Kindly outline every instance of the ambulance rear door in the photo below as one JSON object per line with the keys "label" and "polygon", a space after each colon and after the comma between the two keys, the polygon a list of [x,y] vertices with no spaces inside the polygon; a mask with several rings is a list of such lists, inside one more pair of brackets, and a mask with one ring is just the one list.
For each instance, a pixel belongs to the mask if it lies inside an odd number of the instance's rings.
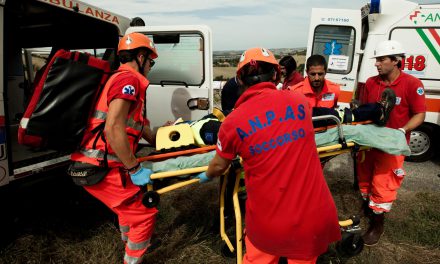
{"label": "ambulance rear door", "polygon": [[150,82],[150,86],[147,90],[147,117],[150,121],[151,128],[155,129],[163,125],[167,120],[172,121],[181,118],[185,121],[196,120],[212,112],[213,104],[213,92],[212,85],[213,81],[212,72],[212,40],[211,31],[209,27],[202,25],[194,25],[184,26],[162,26],[132,27],[127,30],[127,34],[134,31],[146,34],[149,38],[153,40],[159,56],[156,60],[148,76]]}
{"label": "ambulance rear door", "polygon": [[339,103],[349,103],[353,96],[353,92],[357,84],[357,74],[359,61],[359,57],[361,53],[361,10],[325,9],[313,8],[311,16],[307,49],[307,58],[312,55],[317,54],[323,55],[327,59],[328,69],[325,78],[341,85],[341,93],[339,99]]}

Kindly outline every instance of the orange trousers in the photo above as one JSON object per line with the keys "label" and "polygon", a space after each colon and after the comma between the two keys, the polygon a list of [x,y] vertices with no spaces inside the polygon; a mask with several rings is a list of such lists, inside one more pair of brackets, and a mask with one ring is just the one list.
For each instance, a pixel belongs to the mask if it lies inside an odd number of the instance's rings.
{"label": "orange trousers", "polygon": [[[243,264],[278,264],[280,257],[281,256],[276,256],[268,254],[256,248],[250,241],[246,235],[245,239],[246,247],[246,253],[243,258]],[[288,263],[291,264],[312,264],[316,263],[318,256],[315,257],[309,260],[304,260],[288,259]]]}
{"label": "orange trousers", "polygon": [[113,168],[102,181],[95,185],[84,187],[87,191],[102,202],[114,212],[118,215],[119,225],[121,233],[121,237],[125,244],[125,248],[124,263],[140,263],[150,244],[150,240],[153,232],[157,213],[157,208],[146,208],[142,203],[142,196],[139,187],[132,183],[128,175],[121,173],[118,168]]}
{"label": "orange trousers", "polygon": [[357,158],[357,170],[359,186],[362,196],[365,200],[369,200],[369,207],[377,212],[389,212],[397,196],[397,191],[400,187],[405,176],[405,172],[403,168],[404,156],[400,155],[399,156],[393,155],[374,149],[371,150],[359,152]]}

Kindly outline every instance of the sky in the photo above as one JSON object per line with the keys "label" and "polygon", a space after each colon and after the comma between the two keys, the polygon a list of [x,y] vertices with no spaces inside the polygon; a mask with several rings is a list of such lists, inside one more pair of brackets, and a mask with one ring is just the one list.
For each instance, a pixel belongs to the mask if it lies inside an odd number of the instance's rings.
{"label": "sky", "polygon": [[[140,17],[149,25],[185,25],[204,24],[211,28],[213,36],[213,47],[214,51],[227,50],[242,50],[252,47],[260,46],[268,48],[297,48],[306,47],[311,9],[314,7],[344,9],[358,9],[367,4],[369,0],[299,0],[295,1],[277,0],[145,0],[81,0],[87,3],[130,18]],[[431,3],[438,2],[438,0],[429,1],[425,0],[418,1],[412,0],[421,3]]]}

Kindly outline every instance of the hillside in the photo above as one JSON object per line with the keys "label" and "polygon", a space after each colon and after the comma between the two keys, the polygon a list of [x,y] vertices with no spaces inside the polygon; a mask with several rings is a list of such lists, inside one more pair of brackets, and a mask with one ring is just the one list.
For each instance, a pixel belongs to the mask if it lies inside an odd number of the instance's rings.
{"label": "hillside", "polygon": [[[243,52],[242,50],[234,50],[230,51],[213,51],[214,71],[214,80],[227,80],[235,76],[236,66],[240,57]],[[294,57],[297,62],[298,67],[300,71],[303,67],[305,60],[306,48],[298,48],[292,49],[284,48],[282,49],[270,49],[278,60],[285,56],[289,55]]]}

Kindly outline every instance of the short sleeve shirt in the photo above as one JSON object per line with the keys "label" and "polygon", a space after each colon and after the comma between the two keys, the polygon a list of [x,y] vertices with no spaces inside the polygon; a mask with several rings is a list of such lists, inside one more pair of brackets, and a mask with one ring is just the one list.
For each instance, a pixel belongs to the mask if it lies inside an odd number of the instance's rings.
{"label": "short sleeve shirt", "polygon": [[[146,89],[149,83],[148,81],[141,82],[139,77],[140,73],[136,72],[129,67],[124,65],[122,65],[119,69],[121,72],[113,79],[112,84],[108,91],[107,96],[107,104],[109,105],[112,100],[117,99],[122,99],[127,100],[133,102],[131,105],[130,110],[131,111],[136,107],[136,103],[141,103],[140,97],[145,95]],[[149,121],[150,120],[146,119],[146,124],[149,125]],[[146,78],[142,76],[144,80]]]}
{"label": "short sleeve shirt", "polygon": [[276,90],[275,84],[264,82],[248,88],[240,97],[236,104],[236,109],[223,121],[218,135],[217,154],[226,159],[233,159],[238,155],[242,157],[245,173],[245,181],[248,197],[246,203],[246,233],[252,243],[258,248],[270,254],[299,259],[311,258],[326,251],[328,244],[340,238],[340,234],[336,209],[329,190],[324,179],[316,148],[310,110],[307,105],[304,95],[286,90]]}
{"label": "short sleeve shirt", "polygon": [[[426,112],[426,106],[424,88],[422,82],[414,76],[401,72],[398,78],[390,85],[386,85],[379,76],[375,76],[368,79],[365,85],[365,91],[361,96],[362,103],[372,103],[380,101],[382,92],[386,88],[390,88],[396,93],[396,102],[395,106],[391,112],[389,120],[386,125],[387,127],[396,129],[405,126],[412,116],[418,113],[422,113]],[[410,133],[407,133],[407,140],[410,136]]]}
{"label": "short sleeve shirt", "polygon": [[114,79],[112,85],[108,92],[107,101],[108,105],[113,99],[123,99],[135,102],[139,96],[140,88],[140,83],[138,79],[134,75],[129,72],[122,72]]}

